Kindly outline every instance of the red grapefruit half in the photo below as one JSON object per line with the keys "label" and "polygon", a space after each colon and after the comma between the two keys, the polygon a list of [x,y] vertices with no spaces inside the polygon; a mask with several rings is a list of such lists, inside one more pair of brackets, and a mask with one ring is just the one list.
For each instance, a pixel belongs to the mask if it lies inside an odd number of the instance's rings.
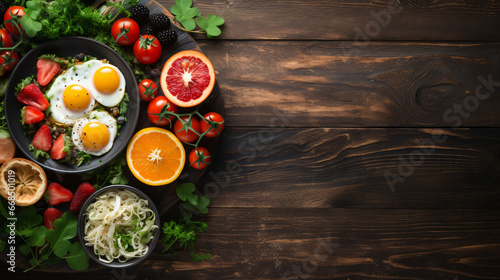
{"label": "red grapefruit half", "polygon": [[191,50],[179,52],[169,58],[162,69],[161,78],[161,87],[166,97],[177,106],[184,107],[192,107],[197,105],[204,101],[209,96],[213,89],[215,81],[215,72],[212,64],[208,58],[203,54],[199,52]]}

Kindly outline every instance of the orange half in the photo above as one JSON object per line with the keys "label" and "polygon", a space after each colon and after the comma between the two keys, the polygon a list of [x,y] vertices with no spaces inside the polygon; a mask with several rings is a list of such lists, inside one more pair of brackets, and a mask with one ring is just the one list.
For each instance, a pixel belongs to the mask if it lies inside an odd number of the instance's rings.
{"label": "orange half", "polygon": [[128,166],[134,176],[143,183],[154,186],[169,184],[179,177],[183,169],[186,157],[184,148],[182,144],[174,134],[165,129],[157,127],[151,127],[140,130],[136,133],[128,144],[126,157]]}

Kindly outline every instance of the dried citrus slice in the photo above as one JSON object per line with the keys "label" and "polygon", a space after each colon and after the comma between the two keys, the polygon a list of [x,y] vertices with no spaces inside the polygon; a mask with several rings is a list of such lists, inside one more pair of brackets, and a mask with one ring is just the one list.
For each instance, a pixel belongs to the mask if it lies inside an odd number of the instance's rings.
{"label": "dried citrus slice", "polygon": [[183,169],[185,161],[185,151],[182,144],[175,135],[166,129],[155,127],[150,127],[138,131],[132,138],[128,145],[126,154],[128,166],[134,176],[143,183],[154,186],[163,185],[171,183],[179,176]]}
{"label": "dried citrus slice", "polygon": [[0,170],[0,193],[4,198],[9,199],[9,195],[14,197],[15,204],[19,206],[27,206],[35,204],[43,195],[47,186],[47,178],[43,169],[37,164],[28,160],[20,158],[14,158],[4,163]]}
{"label": "dried citrus slice", "polygon": [[179,52],[175,54],[167,60],[162,70],[160,82],[162,90],[167,98],[176,105],[182,107],[190,107],[198,105],[208,97],[212,91],[215,83],[215,72],[211,62],[205,55],[196,51],[189,50]]}

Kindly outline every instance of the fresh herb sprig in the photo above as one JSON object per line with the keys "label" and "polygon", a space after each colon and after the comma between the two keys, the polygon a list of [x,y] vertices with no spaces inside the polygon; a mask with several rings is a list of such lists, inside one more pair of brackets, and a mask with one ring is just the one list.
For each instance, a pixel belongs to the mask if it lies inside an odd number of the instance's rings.
{"label": "fresh herb sprig", "polygon": [[[164,248],[163,253],[174,253],[180,249],[187,249],[191,250],[190,256],[191,256],[193,262],[196,262],[210,259],[211,255],[210,253],[204,254],[199,254],[194,251],[197,238],[196,234],[208,230],[208,226],[205,222],[194,221],[192,218],[193,213],[198,213],[207,214],[210,201],[210,197],[197,193],[194,183],[182,183],[176,187],[176,192],[181,201],[180,207],[182,207],[181,212],[181,217],[178,221],[172,220],[168,222],[165,222],[162,229],[164,234],[163,236],[162,243]],[[185,211],[185,210],[189,210],[189,214]]]}
{"label": "fresh herb sprig", "polygon": [[[221,17],[216,15],[210,14],[207,18],[201,15],[201,13],[196,7],[192,7],[192,0],[176,0],[176,4],[172,6],[170,10],[173,15],[175,15],[175,19],[182,25],[182,29],[187,32],[198,33],[206,33],[207,37],[210,38],[218,36],[221,34],[221,29],[218,27],[225,23],[225,20]],[[196,25],[202,30],[195,30]]]}

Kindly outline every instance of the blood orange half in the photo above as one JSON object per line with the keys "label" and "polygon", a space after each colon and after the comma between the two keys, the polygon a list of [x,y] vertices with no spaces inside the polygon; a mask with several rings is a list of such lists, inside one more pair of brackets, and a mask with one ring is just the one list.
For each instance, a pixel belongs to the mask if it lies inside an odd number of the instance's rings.
{"label": "blood orange half", "polygon": [[215,81],[215,72],[211,62],[205,55],[196,51],[189,50],[179,52],[168,59],[163,68],[161,75],[161,87],[166,97],[177,106],[184,107],[190,107],[198,105],[202,102],[209,96],[213,89]]}

